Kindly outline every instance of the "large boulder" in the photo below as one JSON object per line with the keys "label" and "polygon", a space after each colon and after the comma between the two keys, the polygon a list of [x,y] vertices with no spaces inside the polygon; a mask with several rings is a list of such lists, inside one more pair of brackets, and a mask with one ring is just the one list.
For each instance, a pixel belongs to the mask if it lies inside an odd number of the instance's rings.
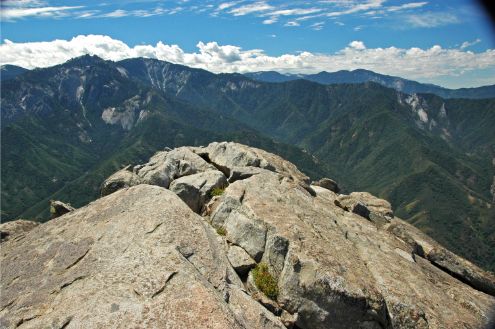
{"label": "large boulder", "polygon": [[[206,159],[226,174],[229,178],[233,170],[238,170],[243,167],[252,167],[264,169],[268,171],[276,172],[282,175],[303,183],[307,185],[310,181],[306,175],[299,171],[295,165],[274,154],[267,152],[263,150],[232,142],[222,142],[220,143],[214,142],[205,147],[191,148],[191,150]],[[254,171],[255,174],[261,171]]]}
{"label": "large boulder", "polygon": [[325,188],[333,192],[338,193],[340,192],[340,188],[337,183],[333,180],[329,178],[323,178],[319,180],[311,183],[313,185]]}
{"label": "large boulder", "polygon": [[174,193],[156,186],[140,185],[116,192],[75,211],[41,225],[27,233],[22,240],[3,242],[1,256],[0,328],[109,328],[113,327],[136,328],[148,327],[159,328],[226,328],[284,328],[280,320],[246,294],[240,281],[227,260],[224,244],[212,228],[186,206]]}
{"label": "large boulder", "polygon": [[232,266],[237,273],[242,276],[248,272],[252,268],[257,264],[244,249],[238,246],[233,245],[230,246],[228,251],[227,256]]}
{"label": "large boulder", "polygon": [[113,174],[108,178],[104,181],[101,187],[101,196],[105,196],[124,188],[128,188],[137,185],[141,184],[142,182],[141,178],[133,172],[131,166],[127,166]]}
{"label": "large boulder", "polygon": [[76,209],[69,204],[59,201],[55,200],[51,200],[50,203],[50,211],[51,219],[58,217],[75,210]]}
{"label": "large boulder", "polygon": [[164,151],[156,153],[146,164],[137,166],[134,168],[136,173],[142,180],[144,184],[156,185],[168,188],[171,182],[178,178],[206,171],[216,170],[217,169],[186,147],[182,147],[169,151]]}
{"label": "large boulder", "polygon": [[228,185],[227,180],[222,172],[215,170],[207,171],[182,177],[175,180],[170,184],[170,190],[175,193],[195,212],[200,212],[203,206],[212,195],[212,193],[215,189],[222,190]]}

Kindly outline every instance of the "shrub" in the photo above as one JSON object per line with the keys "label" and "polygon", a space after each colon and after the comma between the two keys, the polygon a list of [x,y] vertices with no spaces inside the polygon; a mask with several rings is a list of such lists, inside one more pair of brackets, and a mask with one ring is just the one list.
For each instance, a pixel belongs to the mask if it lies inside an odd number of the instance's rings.
{"label": "shrub", "polygon": [[277,281],[269,272],[267,263],[259,263],[253,270],[253,276],[255,284],[266,296],[275,301],[279,293]]}
{"label": "shrub", "polygon": [[225,189],[226,188],[214,188],[210,193],[210,195],[211,197],[218,196],[222,195],[224,193]]}
{"label": "shrub", "polygon": [[225,228],[223,227],[218,227],[216,230],[217,234],[222,235],[220,236],[225,236],[227,232]]}

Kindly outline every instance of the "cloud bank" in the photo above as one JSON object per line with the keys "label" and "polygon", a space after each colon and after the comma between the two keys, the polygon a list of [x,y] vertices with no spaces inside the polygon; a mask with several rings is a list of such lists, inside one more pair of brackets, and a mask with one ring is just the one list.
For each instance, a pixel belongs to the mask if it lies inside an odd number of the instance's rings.
{"label": "cloud bank", "polygon": [[[433,81],[437,78],[451,77],[455,79],[466,74],[472,75],[477,70],[495,70],[495,48],[477,53],[464,49],[472,43],[466,42],[460,48],[446,49],[436,45],[428,49],[414,48],[405,49],[393,47],[383,48],[367,48],[364,42],[356,40],[352,41],[344,48],[334,53],[326,54],[313,53],[305,51],[294,54],[285,54],[278,56],[271,56],[259,49],[245,50],[238,46],[230,45],[220,45],[216,42],[198,42],[196,52],[186,52],[177,45],[169,45],[160,41],[155,45],[138,45],[131,47],[123,42],[104,35],[80,35],[68,40],[55,40],[47,42],[36,42],[18,43],[6,40],[0,45],[0,64],[11,64],[28,68],[47,67],[62,63],[71,58],[87,54],[96,55],[107,60],[117,61],[128,58],[143,57],[158,59],[197,68],[201,68],[214,72],[244,72],[274,70],[287,73],[313,73],[324,71],[350,70],[360,68],[422,81]],[[489,83],[495,83],[495,78]]]}

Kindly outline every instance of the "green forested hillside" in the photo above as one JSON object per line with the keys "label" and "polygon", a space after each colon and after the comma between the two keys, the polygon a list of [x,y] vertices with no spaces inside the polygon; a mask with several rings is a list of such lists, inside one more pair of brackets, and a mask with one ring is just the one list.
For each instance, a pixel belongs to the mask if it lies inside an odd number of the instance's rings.
{"label": "green forested hillside", "polygon": [[157,150],[184,145],[198,145],[220,140],[234,140],[277,153],[288,159],[313,178],[328,176],[337,180],[346,192],[359,190],[368,191],[391,201],[397,215],[411,222],[454,251],[489,269],[495,269],[495,208],[491,202],[490,186],[492,182],[495,147],[495,99],[445,99],[429,94],[410,96],[374,83],[327,85],[301,80],[278,83],[262,83],[237,74],[215,74],[155,60],[135,59],[114,63],[86,56],[56,67],[28,72],[2,84],[2,220],[20,217],[46,218],[47,199],[59,199],[80,206],[97,197],[101,182],[121,165],[144,161]]}

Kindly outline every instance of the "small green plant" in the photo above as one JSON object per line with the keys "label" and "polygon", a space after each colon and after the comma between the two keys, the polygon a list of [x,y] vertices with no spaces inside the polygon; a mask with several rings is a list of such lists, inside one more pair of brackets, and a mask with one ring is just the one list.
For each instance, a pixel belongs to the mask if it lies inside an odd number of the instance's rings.
{"label": "small green plant", "polygon": [[276,300],[279,292],[278,287],[277,281],[270,273],[268,269],[268,265],[265,263],[259,263],[253,270],[253,278],[256,286],[268,297],[273,300]]}
{"label": "small green plant", "polygon": [[216,230],[217,234],[222,235],[220,236],[225,236],[227,233],[226,229],[223,227],[218,227]]}
{"label": "small green plant", "polygon": [[218,196],[222,195],[224,193],[225,189],[226,188],[214,188],[210,193],[210,195],[211,197]]}

